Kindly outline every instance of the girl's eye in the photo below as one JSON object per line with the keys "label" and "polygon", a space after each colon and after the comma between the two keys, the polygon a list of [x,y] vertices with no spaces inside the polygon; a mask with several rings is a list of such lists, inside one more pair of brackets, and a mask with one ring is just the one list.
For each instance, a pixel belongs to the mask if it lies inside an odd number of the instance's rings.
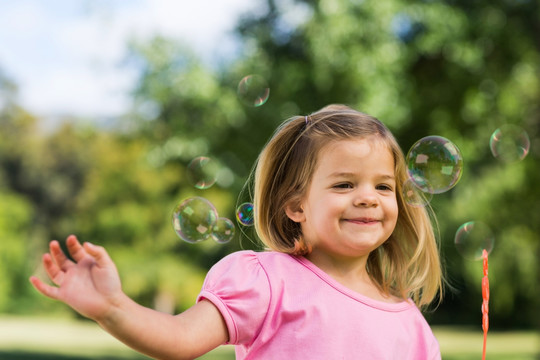
{"label": "girl's eye", "polygon": [[394,190],[393,189],[390,185],[385,184],[381,184],[376,186],[377,190],[390,191]]}
{"label": "girl's eye", "polygon": [[349,189],[353,187],[352,184],[348,183],[342,183],[334,185],[334,188],[343,189]]}

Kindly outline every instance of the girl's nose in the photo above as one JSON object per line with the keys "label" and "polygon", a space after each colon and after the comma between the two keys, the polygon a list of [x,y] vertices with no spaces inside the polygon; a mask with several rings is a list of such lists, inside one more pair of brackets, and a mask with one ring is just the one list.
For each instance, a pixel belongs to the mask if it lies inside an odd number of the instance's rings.
{"label": "girl's nose", "polygon": [[359,190],[355,197],[353,201],[353,205],[357,207],[372,207],[377,206],[378,202],[375,192],[376,191],[370,190],[360,190],[359,188]]}

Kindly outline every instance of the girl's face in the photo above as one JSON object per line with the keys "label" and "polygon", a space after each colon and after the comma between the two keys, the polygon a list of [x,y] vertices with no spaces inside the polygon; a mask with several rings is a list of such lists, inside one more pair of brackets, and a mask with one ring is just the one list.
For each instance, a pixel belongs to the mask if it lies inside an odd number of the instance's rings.
{"label": "girl's face", "polygon": [[306,241],[313,247],[313,251],[321,251],[329,255],[340,257],[357,257],[366,256],[389,238],[395,227],[398,215],[398,206],[396,198],[396,181],[394,171],[394,159],[389,147],[374,136],[366,138],[331,142],[322,148],[319,154],[318,162],[309,187],[296,212],[288,211],[290,218],[301,223],[302,231]]}

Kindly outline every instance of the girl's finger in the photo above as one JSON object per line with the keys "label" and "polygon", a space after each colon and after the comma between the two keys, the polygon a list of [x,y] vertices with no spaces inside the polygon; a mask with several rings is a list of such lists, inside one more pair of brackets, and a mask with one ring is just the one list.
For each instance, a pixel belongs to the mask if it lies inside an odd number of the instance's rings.
{"label": "girl's finger", "polygon": [[78,240],[75,235],[71,235],[67,237],[66,243],[69,253],[73,259],[77,262],[81,261],[87,254],[87,253]]}
{"label": "girl's finger", "polygon": [[98,266],[103,267],[108,266],[112,261],[109,256],[105,249],[103,247],[92,244],[86,241],[83,245],[87,253],[94,257],[95,261]]}
{"label": "girl's finger", "polygon": [[42,259],[45,270],[47,273],[50,279],[57,285],[61,285],[62,281],[63,281],[64,273],[52,259],[50,254],[44,254]]}
{"label": "girl's finger", "polygon": [[48,285],[44,283],[36,277],[34,276],[30,277],[30,279],[31,283],[37,291],[46,296],[53,299],[58,300],[59,300],[59,288]]}
{"label": "girl's finger", "polygon": [[49,247],[52,258],[56,263],[60,269],[65,270],[66,270],[70,267],[69,266],[73,265],[72,261],[68,259],[61,248],[59,243],[55,240],[54,240],[50,242]]}

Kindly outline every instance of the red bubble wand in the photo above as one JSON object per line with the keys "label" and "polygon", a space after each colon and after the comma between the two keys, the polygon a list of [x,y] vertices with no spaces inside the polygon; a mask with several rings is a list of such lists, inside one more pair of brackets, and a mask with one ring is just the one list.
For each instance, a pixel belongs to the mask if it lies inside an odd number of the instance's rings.
{"label": "red bubble wand", "polygon": [[482,318],[483,340],[483,351],[482,360],[485,360],[486,351],[487,335],[488,330],[489,326],[489,319],[488,315],[489,311],[489,291],[488,268],[488,252],[484,249],[482,253],[483,263],[483,273],[484,275],[482,281],[482,298],[483,296],[482,311],[483,316]]}

